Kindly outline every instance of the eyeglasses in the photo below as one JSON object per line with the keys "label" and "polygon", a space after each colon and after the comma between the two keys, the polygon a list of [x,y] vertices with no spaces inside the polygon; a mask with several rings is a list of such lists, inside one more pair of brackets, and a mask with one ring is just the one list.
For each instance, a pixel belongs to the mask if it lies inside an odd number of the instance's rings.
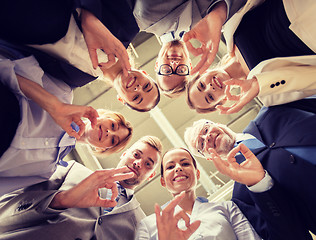
{"label": "eyeglasses", "polygon": [[210,127],[210,126],[214,123],[210,121],[206,121],[203,125],[203,126],[200,131],[198,135],[198,136],[197,140],[198,139],[196,143],[196,146],[195,146],[198,152],[203,156],[205,156],[204,152],[205,144],[205,139],[204,139]]}
{"label": "eyeglasses", "polygon": [[168,76],[174,74],[181,76],[185,76],[189,75],[189,67],[187,65],[183,64],[178,65],[174,71],[173,69],[170,65],[166,64],[162,64],[159,69],[159,70],[157,74],[159,75]]}

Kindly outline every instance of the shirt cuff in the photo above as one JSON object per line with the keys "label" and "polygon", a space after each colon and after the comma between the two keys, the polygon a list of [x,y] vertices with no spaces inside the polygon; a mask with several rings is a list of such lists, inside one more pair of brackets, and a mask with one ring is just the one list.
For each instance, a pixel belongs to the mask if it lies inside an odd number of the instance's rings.
{"label": "shirt cuff", "polygon": [[253,192],[258,193],[264,192],[269,190],[273,187],[274,183],[272,178],[265,169],[265,175],[263,179],[256,184],[250,187],[247,186],[248,189]]}

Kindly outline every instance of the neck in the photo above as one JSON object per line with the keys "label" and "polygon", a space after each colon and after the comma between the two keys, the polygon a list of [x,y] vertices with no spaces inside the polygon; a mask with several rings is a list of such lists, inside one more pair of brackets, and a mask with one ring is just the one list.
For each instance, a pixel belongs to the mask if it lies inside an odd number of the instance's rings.
{"label": "neck", "polygon": [[224,66],[224,69],[228,74],[231,78],[245,78],[246,76],[246,75],[243,70],[239,62],[231,60]]}
{"label": "neck", "polygon": [[114,65],[107,69],[103,68],[101,68],[102,72],[103,72],[104,78],[105,78],[111,82],[112,82],[113,85],[115,79],[122,71],[121,63],[118,60]]}
{"label": "neck", "polygon": [[[189,191],[185,193],[185,196],[178,205],[187,213],[191,214],[192,212],[194,203],[196,198],[196,194],[195,191]],[[173,194],[174,197],[180,193],[176,194]]]}

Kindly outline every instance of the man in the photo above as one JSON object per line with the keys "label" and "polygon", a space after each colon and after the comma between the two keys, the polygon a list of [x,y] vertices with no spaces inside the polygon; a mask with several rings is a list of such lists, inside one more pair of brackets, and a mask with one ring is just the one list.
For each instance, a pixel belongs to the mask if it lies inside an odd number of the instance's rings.
{"label": "man", "polygon": [[[316,141],[316,130],[314,126],[316,118],[315,112],[316,102],[315,98],[310,98],[282,105],[266,108],[262,108],[255,120],[250,122],[242,134],[236,134],[224,125],[205,120],[199,120],[185,132],[185,140],[195,154],[203,155],[209,158],[213,148],[219,157],[225,157],[233,148],[236,143],[242,142],[251,149],[262,165],[271,176],[274,182],[273,186],[268,186],[255,193],[248,190],[244,184],[235,183],[232,200],[236,203],[251,223],[259,235],[264,239],[311,239],[309,231],[316,233],[316,211],[315,207],[316,195],[313,187],[309,183],[316,181],[316,174],[314,156]],[[236,155],[237,162],[241,163],[243,159]],[[230,156],[227,164],[238,164],[232,162]],[[241,167],[250,165],[244,162]]]}
{"label": "man", "polygon": [[[145,215],[141,209],[140,205],[133,194],[136,187],[155,175],[155,170],[161,159],[162,144],[158,138],[150,136],[144,136],[123,153],[117,169],[101,170],[94,172],[75,162],[70,162],[67,168],[60,165],[50,180],[0,197],[0,239],[116,239],[133,239],[136,225]],[[116,205],[115,199],[118,194],[120,197]],[[116,173],[127,173],[115,177]],[[119,181],[117,187],[113,181]],[[112,188],[112,192],[103,188]]]}

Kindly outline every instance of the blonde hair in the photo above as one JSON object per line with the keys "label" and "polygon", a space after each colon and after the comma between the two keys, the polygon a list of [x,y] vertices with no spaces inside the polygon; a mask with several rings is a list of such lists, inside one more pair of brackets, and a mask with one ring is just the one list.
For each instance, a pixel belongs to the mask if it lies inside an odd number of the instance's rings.
{"label": "blonde hair", "polygon": [[98,156],[107,156],[113,153],[118,152],[124,149],[129,142],[130,142],[133,130],[133,128],[130,122],[126,120],[124,116],[120,113],[104,109],[97,109],[97,111],[99,115],[99,117],[106,117],[111,118],[118,122],[118,124],[127,128],[128,132],[128,134],[126,138],[122,139],[121,140],[118,144],[110,148],[108,148],[104,150],[97,149],[91,146],[90,146],[93,153]]}
{"label": "blonde hair", "polygon": [[148,136],[144,136],[137,141],[139,141],[147,144],[154,148],[159,154],[161,157],[162,153],[163,147],[161,142],[160,139],[154,136],[152,136],[146,135]]}

